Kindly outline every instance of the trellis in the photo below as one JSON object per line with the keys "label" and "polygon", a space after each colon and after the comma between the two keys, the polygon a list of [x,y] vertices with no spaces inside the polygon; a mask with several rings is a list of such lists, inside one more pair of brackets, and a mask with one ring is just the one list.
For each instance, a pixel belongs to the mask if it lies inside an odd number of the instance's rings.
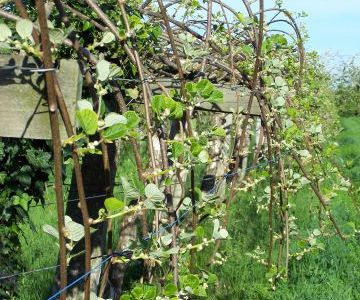
{"label": "trellis", "polygon": [[[260,0],[259,13],[253,13],[250,4],[245,0],[243,2],[250,18],[254,19],[259,14],[258,26],[253,22],[246,34],[249,40],[248,44],[255,49],[253,70],[251,76],[247,76],[236,66],[237,62],[247,59],[246,53],[235,52],[235,48],[246,44],[243,38],[236,39],[226,15],[237,12],[219,0],[209,0],[207,10],[207,21],[204,28],[205,34],[201,35],[196,30],[168,15],[167,9],[178,2],[165,4],[161,0],[157,1],[161,12],[151,9],[148,1],[138,8],[141,13],[149,17],[154,22],[159,22],[163,25],[162,46],[166,45],[163,57],[153,57],[149,60],[159,63],[161,67],[157,69],[149,64],[145,66],[136,45],[136,37],[130,27],[124,0],[118,3],[125,29],[125,38],[121,36],[115,24],[95,1],[85,0],[86,5],[99,17],[96,21],[59,0],[54,1],[62,22],[68,24],[67,9],[80,18],[85,18],[100,30],[111,32],[137,70],[137,79],[142,91],[140,102],[144,111],[151,170],[157,169],[160,161],[164,170],[169,168],[167,157],[167,132],[161,127],[155,130],[151,114],[150,99],[153,94],[166,93],[172,88],[178,90],[182,100],[186,104],[186,94],[185,83],[208,77],[214,81],[219,77],[223,79],[215,82],[223,93],[225,100],[224,104],[195,107],[187,106],[184,121],[187,137],[195,136],[190,122],[194,110],[199,109],[212,113],[231,114],[235,116],[233,122],[235,141],[232,153],[235,172],[231,179],[229,196],[224,200],[228,209],[235,196],[237,188],[244,184],[239,179],[239,169],[246,169],[244,162],[247,152],[250,118],[261,119],[253,165],[257,163],[261,149],[266,149],[267,160],[272,161],[276,155],[278,159],[278,174],[285,185],[284,162],[279,150],[272,145],[278,141],[277,129],[282,128],[281,120],[264,95],[261,82],[262,56],[261,50],[264,37],[264,1]],[[60,61],[60,69],[55,73],[51,53],[52,45],[49,40],[46,9],[43,0],[37,0],[36,5],[40,25],[32,31],[34,41],[39,42],[39,32],[41,37],[43,65],[36,62],[35,69],[43,69],[45,76],[50,123],[55,165],[55,187],[57,202],[60,249],[60,288],[65,289],[67,285],[66,260],[66,245],[64,233],[64,214],[61,171],[61,135],[74,136],[74,100],[79,99],[80,69],[72,62]],[[24,95],[28,93],[31,105],[23,106],[22,114],[14,118],[15,109],[13,105],[5,115],[16,121],[11,127],[13,131],[4,129],[10,122],[0,123],[0,136],[36,138],[49,139],[48,124],[45,118],[40,118],[36,115],[41,104],[34,105],[41,94],[38,87],[34,88],[34,78],[26,83],[19,81],[24,89],[24,94],[19,94],[20,90],[15,91],[15,95],[24,101]],[[92,221],[89,217],[81,167],[76,146],[72,144],[72,152],[77,190],[85,234],[85,258],[84,269],[88,275],[91,270],[91,252],[90,226]],[[82,47],[74,34],[62,41],[77,53],[81,62],[85,67],[81,69],[85,85],[90,91],[94,105],[99,104],[99,96],[94,85],[91,68],[97,64],[97,59],[87,49]],[[195,37],[197,45],[213,55],[192,59],[197,65],[195,78],[189,73],[185,72],[181,61],[184,57],[177,36],[181,32],[186,32]],[[212,7],[214,3],[218,4],[223,14],[227,32],[226,40],[229,51],[225,53],[211,38],[212,16]],[[275,190],[274,167],[270,164],[269,242],[268,265],[271,265],[274,240],[272,221]],[[165,187],[169,219],[172,236],[172,247],[176,247],[177,237],[176,211],[172,203],[174,192],[169,186]],[[280,9],[269,9],[278,15],[282,12],[296,32],[299,56],[299,79],[303,75],[304,57],[301,35],[294,20],[287,11]],[[108,147],[102,142],[103,167],[105,182],[105,189],[107,196],[112,196],[111,161]],[[114,78],[111,82],[114,96],[121,112],[125,113],[131,103],[126,102],[120,85]],[[141,162],[138,144],[135,138],[130,137],[140,180],[146,182],[145,171]],[[190,168],[192,208],[192,228],[196,227],[198,223],[195,201],[194,168]],[[11,86],[5,80],[0,87],[0,93],[10,96],[1,99],[2,107],[15,96]],[[27,69],[29,61],[14,57],[15,64],[0,60],[3,66],[21,66]],[[295,150],[289,153],[298,165],[306,178],[311,179]],[[173,272],[174,284],[178,284],[177,253],[173,253],[171,258]],[[315,183],[311,181],[311,186],[326,211],[326,201]],[[289,237],[287,208],[282,215],[285,228],[283,237],[287,242]],[[84,299],[90,299],[90,276],[85,278]],[[21,17],[28,18],[26,10],[21,1],[15,1]],[[5,11],[0,11],[0,16],[9,20],[15,21],[20,18]],[[108,274],[108,265],[105,269],[99,295],[103,295]],[[123,228],[129,225],[134,226],[134,215],[124,217]],[[327,212],[339,235],[342,235],[331,213]],[[147,225],[144,215],[140,213],[143,223],[143,234],[147,233]],[[62,118],[65,130],[60,131],[58,113]],[[6,71],[21,78],[14,70],[9,68],[0,72]],[[191,250],[191,268],[194,264],[195,252]],[[155,176],[154,181],[158,186],[163,178]],[[286,245],[286,270],[289,257],[289,249]],[[219,239],[215,247],[213,258],[220,245]],[[42,77],[34,74],[36,83]],[[159,225],[155,215],[155,231]],[[60,299],[65,299],[65,293],[61,293]],[[111,221],[107,228],[111,232]],[[300,89],[301,79],[296,87]],[[32,95],[34,89],[37,96]],[[287,105],[291,106],[290,98]],[[155,148],[159,149],[157,154]]]}

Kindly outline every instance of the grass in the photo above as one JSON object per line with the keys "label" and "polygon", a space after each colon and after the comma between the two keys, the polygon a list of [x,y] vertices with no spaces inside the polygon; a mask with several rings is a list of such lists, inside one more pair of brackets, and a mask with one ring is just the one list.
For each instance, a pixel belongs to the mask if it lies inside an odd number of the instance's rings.
{"label": "grass", "polygon": [[[271,290],[266,278],[266,269],[245,253],[253,251],[258,245],[265,249],[267,241],[267,222],[266,213],[258,214],[252,196],[256,196],[256,190],[253,194],[241,195],[236,203],[231,209],[229,222],[230,226],[229,231],[232,239],[223,244],[222,250],[228,257],[227,261],[222,265],[211,266],[211,270],[219,276],[219,284],[209,292],[209,298],[222,300],[229,299],[239,300],[244,299],[254,300],[261,299],[292,299],[343,300],[360,299],[360,238],[352,238],[344,242],[335,236],[328,238],[319,238],[325,247],[325,251],[317,251],[304,256],[303,260],[290,262],[290,274],[288,282],[280,282],[275,291]],[[48,206],[31,210],[31,218],[37,231],[32,231],[26,226],[22,227],[27,240],[23,239],[23,259],[27,270],[57,264],[57,253],[58,249],[53,238],[42,232],[42,224],[56,224],[56,213],[55,206]],[[340,146],[340,163],[343,167],[346,175],[353,179],[358,188],[360,187],[360,134],[360,119],[351,117],[342,119],[343,130],[337,139]],[[20,278],[20,295],[19,300],[45,299],[50,294],[54,276],[54,271],[47,271]],[[297,206],[296,222],[302,234],[306,235],[310,231],[318,227],[318,220],[311,215],[308,207],[315,211],[319,208],[317,200],[309,190],[304,190],[295,196],[292,200]],[[339,195],[332,205],[335,216],[344,231],[350,231],[349,222],[355,222],[360,217],[354,212],[352,200],[344,193]],[[123,154],[119,174],[128,174],[133,181],[137,182],[134,162],[127,156]],[[204,266],[207,256],[202,253],[198,262]],[[121,189],[115,188],[116,194],[121,195]],[[53,199],[53,194],[48,195]]]}
{"label": "grass", "polygon": [[[267,230],[266,215],[256,213],[256,208],[252,201],[252,195],[241,195],[231,209],[229,222],[230,226],[229,230],[232,240],[227,241],[222,248],[228,259],[223,265],[210,268],[219,276],[219,284],[211,293],[210,299],[247,299],[251,300],[262,299],[292,299],[343,300],[360,299],[360,237],[349,238],[345,243],[336,236],[319,239],[325,246],[325,251],[317,251],[304,256],[301,261],[290,261],[289,272],[289,280],[278,285],[275,291],[271,290],[266,278],[266,269],[245,253],[253,251],[257,246],[265,247],[267,240]],[[344,118],[341,123],[344,129],[338,137],[340,162],[344,169],[344,173],[354,181],[358,189],[360,185],[360,118]],[[316,212],[318,205],[317,200],[310,191],[304,189],[291,201],[297,205],[296,223],[304,236],[315,228],[319,227],[317,218],[311,217],[309,209]],[[332,210],[343,231],[351,232],[351,222],[356,222],[359,218],[354,209],[353,202],[347,194],[341,192],[332,204]],[[201,259],[204,263],[205,258]]]}
{"label": "grass", "polygon": [[[43,207],[39,206],[30,209],[30,218],[34,228],[32,229],[27,226],[22,226],[23,236],[21,241],[22,243],[22,256],[21,258],[24,263],[26,270],[30,270],[57,265],[57,259],[58,247],[54,238],[43,232],[42,227],[45,224],[51,224],[56,226],[57,219],[56,206],[54,205],[50,205]],[[19,300],[29,300],[46,299],[46,297],[50,295],[51,289],[54,282],[55,269],[51,270],[43,271],[29,275],[24,275],[19,278],[20,291]],[[48,201],[54,201],[54,193],[50,190],[46,192]]]}

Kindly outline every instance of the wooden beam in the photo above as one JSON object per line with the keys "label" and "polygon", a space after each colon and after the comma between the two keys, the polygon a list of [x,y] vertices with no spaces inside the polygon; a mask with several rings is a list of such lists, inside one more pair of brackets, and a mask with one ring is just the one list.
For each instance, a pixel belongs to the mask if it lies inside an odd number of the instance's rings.
{"label": "wooden beam", "polygon": [[[237,94],[241,92],[237,89],[232,89],[230,85],[227,84],[220,86],[217,88],[224,93],[224,102],[220,104],[216,104],[204,103],[201,106],[204,110],[218,112],[220,111],[226,113],[231,113],[236,111],[238,102],[239,100],[239,105],[241,109],[246,110],[249,100],[249,96],[240,96],[239,99]],[[180,89],[180,85],[177,81],[173,81],[170,79],[166,81],[166,77],[164,80],[159,82],[166,88],[169,89]],[[251,116],[261,116],[260,108],[257,101],[253,101],[250,113]],[[153,94],[159,94],[163,93],[161,89],[155,84],[150,84]]]}
{"label": "wooden beam", "polygon": [[[0,55],[0,137],[9,137],[51,140],[51,134],[47,101],[45,95],[45,89],[44,72],[37,72],[30,69],[42,69],[41,62],[29,56],[15,55]],[[82,77],[76,60],[60,60],[59,64],[59,68],[56,72],[68,109],[72,123],[74,125],[76,102],[81,98],[82,82]],[[61,139],[65,139],[67,136],[61,118],[59,118]]]}

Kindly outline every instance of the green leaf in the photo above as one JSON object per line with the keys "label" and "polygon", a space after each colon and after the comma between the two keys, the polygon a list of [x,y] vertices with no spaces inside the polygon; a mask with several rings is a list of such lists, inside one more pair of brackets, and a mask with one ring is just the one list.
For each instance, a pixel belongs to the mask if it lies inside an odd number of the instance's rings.
{"label": "green leaf", "polygon": [[286,103],[285,98],[280,96],[281,97],[278,97],[274,100],[272,102],[273,105],[277,107],[283,107],[285,104]]}
{"label": "green leaf", "polygon": [[281,76],[277,76],[275,79],[275,85],[279,87],[281,87],[285,85],[286,85],[286,83],[282,77]]}
{"label": "green leaf", "polygon": [[120,138],[125,136],[128,130],[127,125],[120,123],[113,125],[110,127],[105,129],[103,133],[104,138],[105,138],[108,140],[112,140]]}
{"label": "green leaf", "polygon": [[22,39],[26,39],[30,37],[31,37],[32,32],[33,28],[33,24],[30,20],[26,19],[21,19],[17,21],[16,26],[16,30]]}
{"label": "green leaf", "polygon": [[95,134],[97,130],[98,126],[98,119],[97,115],[93,110],[87,109],[83,109],[81,110],[76,112],[76,117],[78,122],[80,126],[85,132],[86,134],[91,135]]}
{"label": "green leaf", "polygon": [[183,115],[184,107],[180,102],[177,102],[173,101],[175,102],[175,106],[173,110],[172,110],[170,115],[170,119],[181,119]]}
{"label": "green leaf", "polygon": [[97,74],[98,78],[100,81],[104,81],[109,77],[110,73],[110,62],[107,61],[103,59],[99,61],[98,62],[96,66]]}
{"label": "green leaf", "polygon": [[5,24],[0,24],[0,42],[4,42],[5,41],[10,37],[12,36],[12,33],[8,26]]}
{"label": "green leaf", "polygon": [[138,114],[134,111],[128,111],[123,115],[126,117],[127,121],[127,127],[131,129],[133,129],[138,126],[139,122],[140,122],[140,118]]}
{"label": "green leaf", "polygon": [[136,286],[131,290],[131,292],[132,296],[136,299],[143,299],[143,290],[142,286],[138,286],[140,285]]}
{"label": "green leaf", "polygon": [[191,82],[187,82],[185,86],[185,87],[187,91],[191,97],[195,97],[197,93],[197,87],[195,83]]}
{"label": "green leaf", "polygon": [[105,124],[105,127],[109,127],[113,125],[121,123],[122,124],[127,124],[128,121],[127,118],[122,115],[112,112],[107,115],[106,115],[104,120]]}
{"label": "green leaf", "polygon": [[241,48],[242,52],[246,54],[248,56],[252,56],[253,54],[253,48],[249,45],[248,44],[241,46]]}
{"label": "green leaf", "polygon": [[214,129],[212,133],[216,136],[222,137],[226,137],[226,133],[225,129],[221,127],[218,127]]}
{"label": "green leaf", "polygon": [[198,238],[203,239],[205,235],[205,231],[203,227],[202,226],[198,226],[195,231],[195,234]]}
{"label": "green leaf", "polygon": [[126,90],[126,91],[130,98],[134,100],[138,98],[139,96],[139,90],[137,88],[129,89],[131,88],[127,89]]}
{"label": "green leaf", "polygon": [[115,36],[112,32],[108,31],[104,33],[102,39],[100,43],[107,44],[113,42],[115,40]]}
{"label": "green leaf", "polygon": [[209,160],[209,156],[208,151],[204,150],[203,150],[199,153],[198,157],[201,163],[207,163]]}
{"label": "green leaf", "polygon": [[123,294],[122,296],[121,294],[120,300],[132,300],[131,296],[128,294]]}
{"label": "green leaf", "polygon": [[206,98],[207,102],[214,103],[222,103],[224,99],[224,96],[222,91],[218,90],[214,90],[210,95],[208,99],[207,100]]}
{"label": "green leaf", "polygon": [[126,201],[129,200],[134,200],[139,198],[140,196],[140,195],[139,191],[130,184],[126,177],[121,176],[120,178],[124,193],[124,197]]}
{"label": "green leaf", "polygon": [[171,148],[172,154],[175,159],[178,159],[182,154],[183,156],[184,151],[184,147],[183,143],[176,141],[171,144]]}
{"label": "green leaf", "polygon": [[201,96],[205,98],[209,98],[211,94],[212,94],[215,89],[214,85],[207,79],[201,79],[196,85],[197,90],[199,91]]}
{"label": "green leaf", "polygon": [[311,155],[309,151],[305,149],[303,150],[299,150],[298,152],[301,157],[307,158],[311,157]]}
{"label": "green leaf", "polygon": [[209,284],[213,284],[217,283],[218,279],[217,275],[212,273],[211,272],[208,276],[207,283]]}
{"label": "green leaf", "polygon": [[145,190],[145,195],[147,198],[148,199],[155,202],[160,202],[164,200],[165,199],[165,195],[161,192],[155,184],[149,183],[151,184],[146,185]]}
{"label": "green leaf", "polygon": [[316,236],[320,236],[321,235],[321,231],[318,229],[314,229],[313,231],[313,235]]}
{"label": "green leaf", "polygon": [[64,41],[65,37],[63,30],[59,29],[60,28],[57,28],[49,30],[49,37],[51,42],[55,44],[60,44]]}
{"label": "green leaf", "polygon": [[143,295],[144,300],[148,300],[155,299],[156,295],[156,287],[151,285],[143,285],[144,293],[144,297]]}
{"label": "green leaf", "polygon": [[15,207],[17,205],[21,207],[26,211],[28,211],[28,205],[30,200],[31,200],[29,196],[24,196],[27,194],[23,194],[23,197],[21,197],[17,195],[13,196],[13,200],[12,202]]}
{"label": "green leaf", "polygon": [[195,141],[191,143],[191,145],[190,149],[191,153],[195,156],[198,156],[200,152],[201,152],[203,148],[198,142]]}
{"label": "green leaf", "polygon": [[0,183],[2,186],[5,182],[5,180],[7,176],[6,172],[0,172]]}
{"label": "green leaf", "polygon": [[70,217],[66,215],[65,218],[65,227],[67,230],[69,234],[68,238],[76,242],[81,240],[84,236],[84,227],[83,225],[73,221]]}
{"label": "green leaf", "polygon": [[[173,99],[164,95],[154,95],[152,99],[151,105],[154,112],[157,116],[158,117],[167,117],[167,116],[171,119],[178,119],[182,117],[184,108],[182,104],[179,102],[174,101]],[[165,114],[165,116],[162,115]]]}
{"label": "green leaf", "polygon": [[105,208],[109,211],[115,211],[113,210],[119,211],[123,210],[125,206],[125,203],[122,201],[116,198],[112,197],[105,199],[104,204]]}
{"label": "green leaf", "polygon": [[171,244],[172,240],[172,235],[171,233],[160,237],[162,243],[166,246],[169,246]]}
{"label": "green leaf", "polygon": [[163,292],[164,296],[176,296],[177,294],[177,289],[176,285],[172,283],[168,283],[164,288]]}
{"label": "green leaf", "polygon": [[89,110],[93,110],[93,106],[92,103],[86,100],[81,100],[76,103],[78,110],[89,109]]}

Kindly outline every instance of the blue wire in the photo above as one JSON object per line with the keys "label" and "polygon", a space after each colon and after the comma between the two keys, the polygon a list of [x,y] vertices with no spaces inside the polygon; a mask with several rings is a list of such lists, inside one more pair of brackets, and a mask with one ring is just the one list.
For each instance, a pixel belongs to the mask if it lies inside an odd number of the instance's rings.
{"label": "blue wire", "polygon": [[53,295],[46,300],[54,300],[58,297],[64,292],[73,286],[77,284],[87,277],[89,275],[100,267],[113,257],[113,255],[110,255],[98,265],[92,269],[88,272],[79,277],[69,284],[62,289],[57,292]]}

